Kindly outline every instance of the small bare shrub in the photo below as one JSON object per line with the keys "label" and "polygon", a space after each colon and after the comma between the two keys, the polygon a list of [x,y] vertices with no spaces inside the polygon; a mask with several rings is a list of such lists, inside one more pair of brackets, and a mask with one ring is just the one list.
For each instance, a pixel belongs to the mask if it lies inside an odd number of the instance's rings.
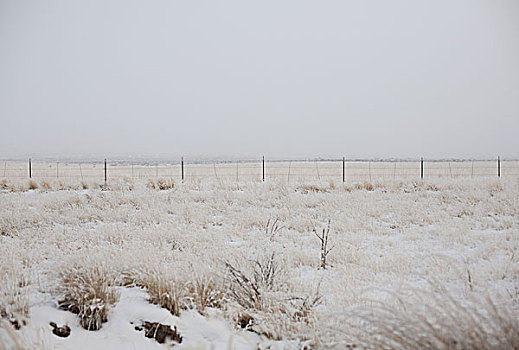
{"label": "small bare shrub", "polygon": [[318,289],[315,293],[306,295],[296,295],[279,290],[277,286],[274,290],[264,289],[261,294],[261,309],[253,308],[248,308],[242,309],[234,313],[233,319],[237,326],[259,334],[273,340],[294,340],[298,343],[305,343],[309,344],[312,334],[316,334],[316,319],[314,316],[314,307],[320,304],[322,299]]}
{"label": "small bare shrub", "polygon": [[313,232],[320,241],[321,242],[320,255],[320,268],[326,269],[327,265],[327,257],[328,255],[334,247],[328,248],[328,243],[330,228],[330,221],[329,219],[327,227],[323,228],[321,233],[320,234],[318,233],[316,228],[314,226]]}
{"label": "small bare shrub", "polygon": [[273,253],[262,260],[255,260],[251,261],[251,267],[252,273],[250,274],[239,269],[228,262],[224,263],[227,269],[228,280],[230,285],[229,289],[231,295],[237,303],[246,308],[251,308],[259,310],[264,309],[264,305],[263,293],[273,289],[279,272],[279,268],[275,257],[275,253]]}
{"label": "small bare shrub", "polygon": [[81,181],[81,187],[83,190],[87,190],[89,187],[88,183],[84,181]]}

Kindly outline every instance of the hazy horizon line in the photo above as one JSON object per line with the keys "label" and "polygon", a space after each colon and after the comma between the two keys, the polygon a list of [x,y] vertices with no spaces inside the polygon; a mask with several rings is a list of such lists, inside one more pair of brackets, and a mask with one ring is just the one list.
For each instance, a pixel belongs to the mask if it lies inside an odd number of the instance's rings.
{"label": "hazy horizon line", "polygon": [[450,161],[455,162],[478,161],[519,161],[519,157],[506,157],[496,156],[492,158],[488,157],[410,157],[328,157],[321,156],[315,157],[299,157],[271,156],[245,157],[228,155],[216,156],[177,156],[159,155],[155,156],[149,155],[113,155],[108,157],[102,157],[91,155],[69,155],[63,156],[55,155],[51,156],[25,155],[18,155],[16,156],[0,156],[0,161],[7,162],[47,162],[80,163],[101,163],[106,160],[109,163],[126,163],[145,164],[149,163],[158,164],[179,164],[183,161],[186,163],[231,163],[240,162],[245,163],[264,162],[309,162],[314,161],[327,162],[339,162],[343,160],[347,162],[414,162],[423,160],[425,162],[439,162]]}

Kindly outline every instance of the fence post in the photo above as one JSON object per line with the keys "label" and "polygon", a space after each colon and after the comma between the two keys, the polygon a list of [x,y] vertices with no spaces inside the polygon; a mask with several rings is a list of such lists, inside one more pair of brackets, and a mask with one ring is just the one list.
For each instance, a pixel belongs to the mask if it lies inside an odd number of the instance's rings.
{"label": "fence post", "polygon": [[107,162],[105,158],[104,160],[104,181],[106,185],[107,182]]}
{"label": "fence post", "polygon": [[344,184],[345,180],[345,157],[343,157],[342,162],[342,181]]}
{"label": "fence post", "polygon": [[184,181],[184,161],[182,156],[181,158],[181,177],[183,183]]}
{"label": "fence post", "polygon": [[424,177],[424,161],[422,156],[421,161],[421,179],[425,178]]}
{"label": "fence post", "polygon": [[29,158],[29,178],[32,178],[32,169],[31,158]]}
{"label": "fence post", "polygon": [[500,156],[498,156],[497,167],[497,172],[499,178],[501,175],[501,169]]}
{"label": "fence post", "polygon": [[265,158],[263,155],[262,162],[262,180],[264,183],[265,179]]}

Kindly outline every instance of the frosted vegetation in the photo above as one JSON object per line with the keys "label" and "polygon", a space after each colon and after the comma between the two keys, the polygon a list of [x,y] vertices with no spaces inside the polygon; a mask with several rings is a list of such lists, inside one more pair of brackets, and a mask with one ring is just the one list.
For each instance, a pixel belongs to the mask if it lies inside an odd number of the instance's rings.
{"label": "frosted vegetation", "polygon": [[[107,183],[40,181],[0,181],[0,348],[74,348],[77,335],[115,337],[121,335],[106,333],[123,320],[120,311],[127,295],[143,295],[149,306],[167,312],[172,330],[175,325],[183,341],[175,348],[265,348],[272,344],[287,348],[344,348],[349,347],[467,349],[490,348],[519,349],[519,263],[517,258],[519,219],[519,182],[517,178],[438,179],[434,181],[363,183],[315,183],[198,181],[179,183],[167,178],[134,182],[129,179]],[[34,310],[45,301],[69,316],[72,332],[69,338],[59,338],[51,334],[50,319],[44,319]],[[186,319],[187,315],[201,322],[218,322],[221,338],[203,338]],[[145,348],[164,347],[133,329],[134,319],[120,327],[143,338]]]}

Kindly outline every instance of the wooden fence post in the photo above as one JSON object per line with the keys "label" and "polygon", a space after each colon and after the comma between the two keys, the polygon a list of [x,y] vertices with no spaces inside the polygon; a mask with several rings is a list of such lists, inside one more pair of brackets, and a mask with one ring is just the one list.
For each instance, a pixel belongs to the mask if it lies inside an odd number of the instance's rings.
{"label": "wooden fence post", "polygon": [[29,158],[29,178],[32,178],[32,169],[31,158]]}
{"label": "wooden fence post", "polygon": [[184,181],[184,161],[182,156],[181,158],[181,179],[183,183]]}
{"label": "wooden fence post", "polygon": [[263,155],[262,162],[262,180],[264,183],[265,179],[265,158]]}
{"label": "wooden fence post", "polygon": [[342,181],[344,184],[345,180],[345,157],[343,157],[342,162]]}
{"label": "wooden fence post", "polygon": [[421,161],[421,179],[425,178],[424,177],[424,161],[422,156]]}
{"label": "wooden fence post", "polygon": [[104,160],[104,181],[106,185],[107,182],[107,162],[105,158]]}
{"label": "wooden fence post", "polygon": [[501,167],[500,156],[498,156],[497,167],[497,174],[499,178],[501,175]]}

